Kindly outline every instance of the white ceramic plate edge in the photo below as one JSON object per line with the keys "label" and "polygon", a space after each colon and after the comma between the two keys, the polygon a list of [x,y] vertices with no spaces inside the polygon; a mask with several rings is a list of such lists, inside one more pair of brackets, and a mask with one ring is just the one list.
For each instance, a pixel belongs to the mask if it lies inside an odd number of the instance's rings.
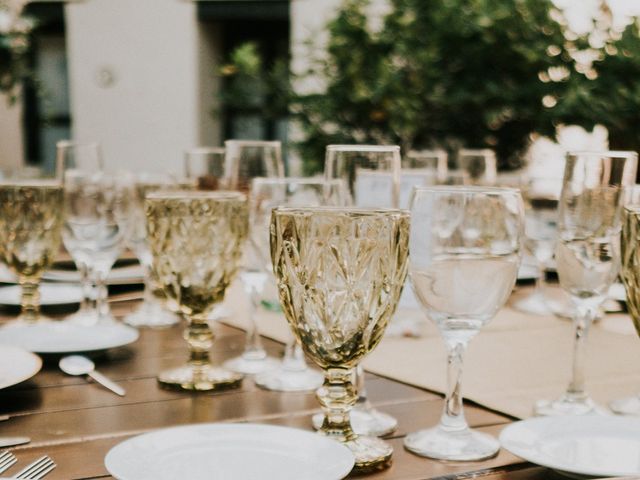
{"label": "white ceramic plate edge", "polygon": [[18,376],[5,383],[0,383],[0,389],[2,389],[19,384],[35,376],[42,368],[42,359],[37,355],[21,348],[9,345],[2,345],[0,348],[0,352],[4,349],[9,351],[13,350],[14,354],[21,355],[24,357],[20,362],[21,366],[26,359],[32,362],[31,369],[26,371],[23,375]]}

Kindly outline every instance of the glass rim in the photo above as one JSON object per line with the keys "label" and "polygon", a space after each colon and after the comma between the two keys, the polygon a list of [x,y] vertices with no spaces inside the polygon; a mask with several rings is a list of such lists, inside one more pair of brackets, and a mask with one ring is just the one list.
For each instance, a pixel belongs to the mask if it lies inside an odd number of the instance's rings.
{"label": "glass rim", "polygon": [[197,147],[185,150],[185,155],[196,154],[196,155],[205,154],[224,154],[226,151],[224,147],[218,147],[200,146],[202,147]]}
{"label": "glass rim", "polygon": [[521,194],[521,189],[514,187],[489,186],[471,185],[436,185],[432,186],[414,186],[412,192],[429,192],[440,193],[444,192],[451,193],[482,193],[491,195],[491,194],[495,195],[503,193],[514,193]]}
{"label": "glass rim", "polygon": [[601,151],[593,150],[573,150],[566,153],[567,157],[577,157],[581,156],[585,157],[599,157],[622,158],[638,158],[638,153],[634,151],[612,150],[605,150]]}
{"label": "glass rim", "polygon": [[394,153],[396,152],[400,152],[400,145],[384,145],[362,144],[331,144],[326,146],[326,152],[390,152]]}
{"label": "glass rim", "polygon": [[338,178],[327,179],[323,177],[313,178],[315,177],[254,177],[251,181],[252,185],[263,184],[286,185],[290,184],[301,185],[318,185],[323,186],[327,185],[329,186],[334,184],[338,185],[344,182],[342,179]]}
{"label": "glass rim", "polygon": [[261,147],[281,147],[282,142],[278,140],[247,140],[233,139],[229,139],[224,142],[226,149],[227,145],[236,146]]}
{"label": "glass rim", "polygon": [[300,215],[318,213],[349,214],[356,214],[362,216],[371,216],[383,214],[386,215],[394,215],[409,216],[411,212],[407,209],[370,207],[332,206],[319,206],[299,207],[279,206],[272,209],[273,214],[298,214]]}
{"label": "glass rim", "polygon": [[222,201],[246,201],[247,197],[242,192],[234,191],[216,190],[218,191],[192,190],[164,190],[160,189],[149,193],[144,197],[148,200],[196,200],[198,199]]}

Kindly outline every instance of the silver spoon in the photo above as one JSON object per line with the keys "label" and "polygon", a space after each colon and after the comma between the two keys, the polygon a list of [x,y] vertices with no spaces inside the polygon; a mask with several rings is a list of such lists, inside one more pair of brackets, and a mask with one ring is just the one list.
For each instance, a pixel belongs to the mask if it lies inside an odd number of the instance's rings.
{"label": "silver spoon", "polygon": [[95,370],[95,364],[89,358],[78,355],[65,356],[60,360],[59,365],[62,371],[70,375],[87,375],[97,382],[118,395],[124,396],[126,392],[123,388]]}

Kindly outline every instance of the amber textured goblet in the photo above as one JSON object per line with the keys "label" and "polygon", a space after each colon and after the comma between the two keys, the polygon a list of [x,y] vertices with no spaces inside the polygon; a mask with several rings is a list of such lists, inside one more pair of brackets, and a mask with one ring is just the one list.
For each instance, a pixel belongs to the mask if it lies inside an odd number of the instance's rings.
{"label": "amber textured goblet", "polygon": [[355,470],[366,471],[382,467],[390,463],[392,447],[378,438],[355,435],[350,422],[350,411],[357,401],[357,393],[352,381],[354,370],[363,358],[377,346],[397,305],[407,273],[409,212],[391,209],[362,209],[333,207],[281,208],[273,209],[270,231],[272,260],[281,304],[287,320],[306,353],[325,373],[324,385],[317,391],[317,397],[326,415],[320,432],[345,444],[355,455]]}
{"label": "amber textured goblet", "polygon": [[214,336],[207,320],[208,315],[215,305],[223,301],[226,290],[236,273],[248,227],[248,208],[245,195],[238,192],[218,192],[175,191],[171,192],[154,192],[147,195],[145,205],[149,246],[153,257],[152,266],[154,278],[166,296],[169,308],[187,319],[189,324],[184,336],[189,345],[190,357],[187,365],[162,372],[157,379],[161,385],[180,389],[206,391],[239,386],[243,376],[212,365],[208,356]]}

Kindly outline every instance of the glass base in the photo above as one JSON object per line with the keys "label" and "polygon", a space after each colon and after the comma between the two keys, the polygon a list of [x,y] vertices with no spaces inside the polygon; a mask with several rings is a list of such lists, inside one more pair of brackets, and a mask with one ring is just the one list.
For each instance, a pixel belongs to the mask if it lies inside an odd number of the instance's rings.
{"label": "glass base", "polygon": [[586,415],[590,414],[605,415],[609,413],[596,403],[587,395],[575,396],[566,394],[554,401],[544,400],[537,401],[534,406],[534,415],[539,416],[579,415]]}
{"label": "glass base", "polygon": [[188,364],[180,367],[162,372],[158,377],[158,381],[161,386],[173,389],[193,391],[209,391],[229,389],[240,387],[243,377],[242,375],[234,373],[222,368],[205,365],[198,367]]}
{"label": "glass base", "polygon": [[457,431],[446,431],[439,427],[429,429],[421,430],[407,435],[404,441],[404,445],[407,450],[418,455],[439,460],[454,461],[481,461],[496,456],[501,446],[497,439],[487,434],[468,429]]}
{"label": "glass base", "polygon": [[355,459],[355,464],[351,473],[365,473],[380,470],[386,468],[390,465],[393,452],[393,448],[386,442],[375,437],[363,436],[359,436],[353,440],[342,442],[353,452]]}
{"label": "glass base", "polygon": [[616,399],[609,403],[609,407],[614,413],[624,415],[635,415],[640,416],[640,394],[638,395]]}
{"label": "glass base", "polygon": [[177,324],[181,319],[175,314],[166,310],[158,303],[143,302],[137,310],[129,314],[124,317],[124,323],[137,328],[143,327],[154,328],[165,328]]}
{"label": "glass base", "polygon": [[516,310],[520,312],[541,316],[550,315],[554,313],[551,308],[547,304],[545,298],[542,294],[535,292],[514,302],[511,306]]}
{"label": "glass base", "polygon": [[[354,432],[359,435],[373,436],[377,437],[391,434],[397,429],[398,421],[393,417],[387,414],[373,408],[363,408],[357,405],[351,410],[350,415],[351,425]],[[312,422],[313,426],[316,430],[320,429],[324,421],[324,413],[318,413],[312,416]]]}
{"label": "glass base", "polygon": [[317,371],[308,368],[301,370],[295,370],[284,368],[281,364],[278,368],[261,373],[255,377],[255,383],[260,387],[271,391],[294,392],[301,392],[314,391],[320,387],[324,381],[324,375]]}
{"label": "glass base", "polygon": [[242,374],[251,375],[259,374],[271,370],[278,368],[280,362],[276,358],[270,357],[264,352],[248,352],[227,361],[222,365],[228,370]]}

